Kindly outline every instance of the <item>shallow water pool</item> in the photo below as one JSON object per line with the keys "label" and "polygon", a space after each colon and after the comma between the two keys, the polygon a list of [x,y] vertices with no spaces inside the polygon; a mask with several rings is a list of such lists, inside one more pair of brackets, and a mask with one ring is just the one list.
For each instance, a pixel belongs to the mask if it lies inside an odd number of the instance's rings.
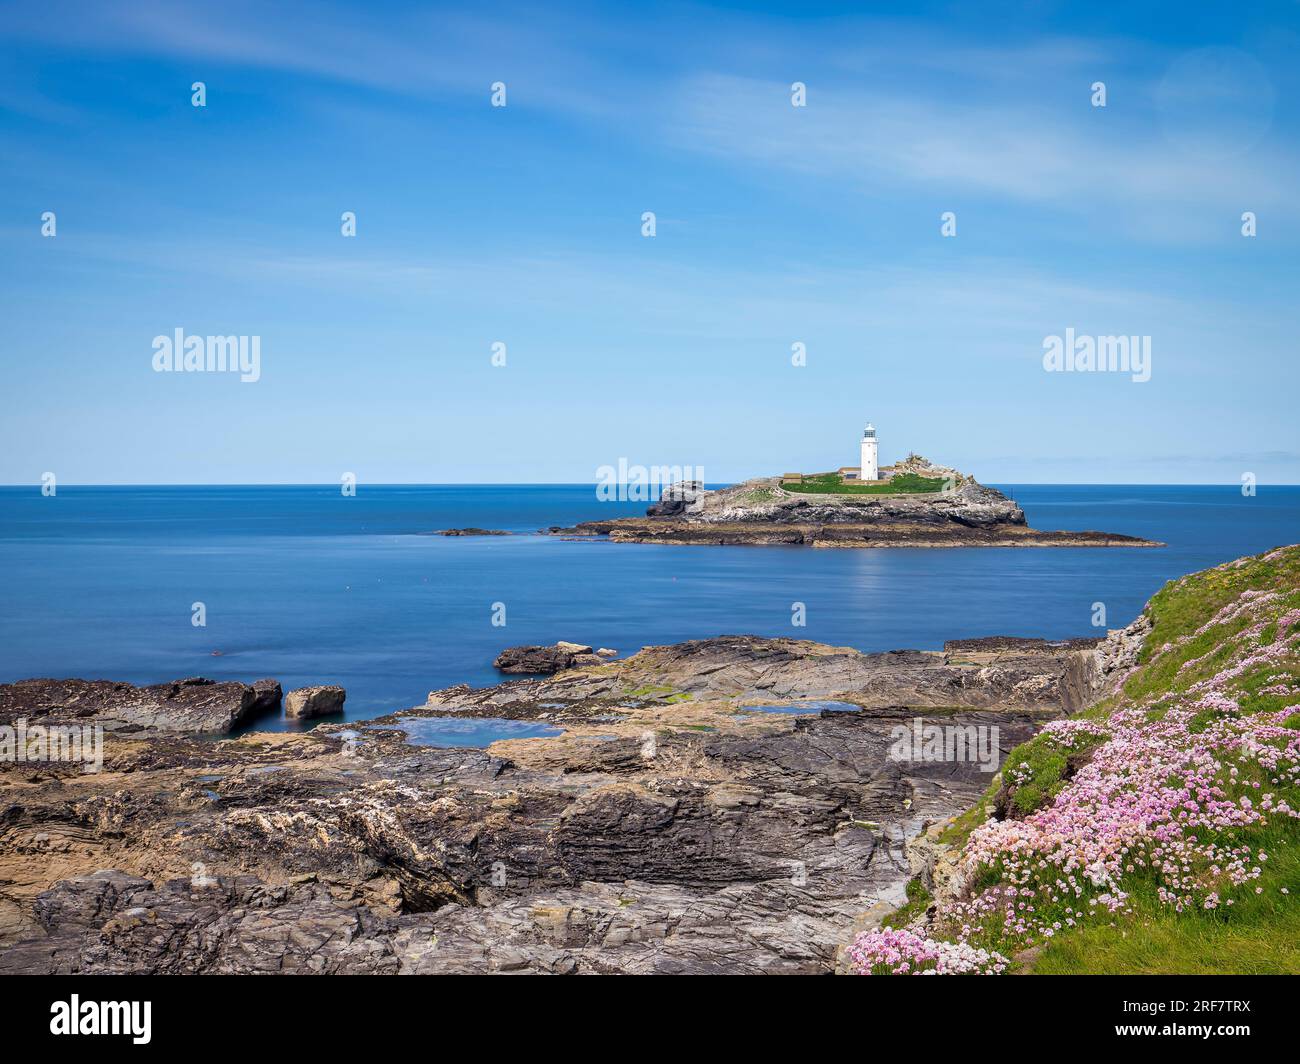
{"label": "shallow water pool", "polygon": [[372,730],[400,730],[406,733],[408,742],[413,745],[443,748],[484,748],[498,740],[554,737],[562,734],[563,729],[544,723],[495,718],[410,717],[401,719],[398,725],[374,725]]}
{"label": "shallow water pool", "polygon": [[745,711],[802,715],[820,714],[824,710],[829,711],[848,712],[857,711],[862,708],[856,704],[836,701],[811,701],[786,704],[749,705],[741,707],[741,711]]}

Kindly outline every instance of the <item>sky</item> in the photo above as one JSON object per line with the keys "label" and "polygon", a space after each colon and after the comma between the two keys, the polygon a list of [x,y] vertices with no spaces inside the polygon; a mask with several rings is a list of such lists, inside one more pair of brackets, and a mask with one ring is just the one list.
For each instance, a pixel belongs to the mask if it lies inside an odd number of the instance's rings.
{"label": "sky", "polygon": [[[42,1],[0,4],[0,484],[37,485],[48,471],[62,484],[336,483],[593,482],[605,465],[690,466],[712,483],[855,464],[863,424],[876,424],[882,464],[914,451],[990,482],[1175,483],[1300,483],[1296,413],[1300,208],[1300,4],[1123,4],[462,5]],[[183,334],[258,338],[259,375],[156,371],[154,340]],[[1149,380],[1124,372],[1048,371],[1044,343],[1070,335],[1150,338]]]}

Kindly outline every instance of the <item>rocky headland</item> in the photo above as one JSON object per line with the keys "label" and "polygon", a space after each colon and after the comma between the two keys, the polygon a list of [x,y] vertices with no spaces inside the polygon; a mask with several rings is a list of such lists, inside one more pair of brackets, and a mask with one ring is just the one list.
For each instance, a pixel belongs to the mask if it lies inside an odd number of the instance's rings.
{"label": "rocky headland", "polygon": [[949,486],[944,491],[888,494],[812,493],[796,490],[777,477],[756,478],[725,489],[708,490],[693,482],[669,486],[644,517],[586,521],[572,527],[551,527],[548,533],[570,537],[604,537],[614,542],[716,545],[802,545],[823,548],[988,546],[992,547],[1152,547],[1164,544],[1138,537],[1098,531],[1043,531],[1028,527],[1023,509],[1002,493],[967,476],[914,455],[889,472],[937,479]]}
{"label": "rocky headland", "polygon": [[[310,731],[201,738],[252,698],[252,685],[178,684],[149,688],[79,681],[36,681],[0,686],[4,722],[37,709],[44,724],[107,722],[102,771],[88,774],[75,764],[0,761],[0,972],[828,972],[864,915],[901,904],[912,871],[909,849],[931,825],[965,809],[987,788],[991,776],[973,761],[901,761],[888,756],[897,728],[918,719],[997,729],[998,756],[1093,698],[1128,668],[1143,638],[1139,627],[1098,642],[999,638],[950,642],[942,651],[869,654],[805,641],[734,636],[645,649],[622,660],[586,660],[547,677],[433,691],[424,705],[365,723],[321,724]],[[497,722],[544,728],[550,737],[503,739],[483,748],[421,746],[425,728]],[[220,695],[221,711],[196,713],[194,701]]]}

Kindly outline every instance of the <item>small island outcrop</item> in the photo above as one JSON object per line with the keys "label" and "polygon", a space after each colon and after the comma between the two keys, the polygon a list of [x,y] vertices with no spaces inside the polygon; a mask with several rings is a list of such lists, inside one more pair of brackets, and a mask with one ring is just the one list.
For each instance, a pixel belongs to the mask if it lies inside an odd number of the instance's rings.
{"label": "small island outcrop", "polygon": [[567,536],[603,536],[614,542],[727,545],[803,545],[824,548],[989,546],[1152,547],[1165,544],[1135,536],[1097,531],[1046,531],[1030,528],[1022,508],[1001,492],[951,468],[935,465],[920,456],[910,455],[905,461],[879,471],[883,478],[868,483],[841,473],[756,478],[727,488],[708,490],[695,481],[669,485],[644,517],[586,521],[569,528],[549,528],[549,534]]}

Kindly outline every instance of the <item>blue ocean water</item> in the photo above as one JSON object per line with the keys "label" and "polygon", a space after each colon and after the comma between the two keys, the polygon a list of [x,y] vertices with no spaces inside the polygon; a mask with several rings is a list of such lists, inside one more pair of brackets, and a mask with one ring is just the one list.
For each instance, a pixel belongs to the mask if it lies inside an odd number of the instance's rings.
{"label": "blue ocean water", "polygon": [[[437,528],[475,526],[520,532],[643,511],[644,503],[598,503],[592,486],[364,486],[351,498],[335,487],[61,487],[53,498],[34,488],[0,488],[0,681],[36,676],[113,678],[144,684],[197,674],[219,679],[278,678],[287,688],[333,682],[346,686],[348,719],[366,718],[423,702],[428,690],[460,682],[482,685],[498,680],[491,661],[504,645],[573,640],[633,652],[642,646],[731,633],[793,636],[869,650],[939,647],[945,639],[997,634],[1058,637],[1094,635],[1094,603],[1104,603],[1109,627],[1125,625],[1166,579],[1300,539],[1300,487],[1263,487],[1249,499],[1233,486],[1007,486],[1038,529],[1097,529],[1165,540],[1164,549],[915,549],[817,550],[787,547],[689,547],[573,542],[542,536],[447,538],[422,534]],[[206,605],[206,628],[191,625],[194,602]],[[795,602],[805,604],[807,627],[791,626]],[[493,626],[495,602],[505,604],[505,627]]]}

